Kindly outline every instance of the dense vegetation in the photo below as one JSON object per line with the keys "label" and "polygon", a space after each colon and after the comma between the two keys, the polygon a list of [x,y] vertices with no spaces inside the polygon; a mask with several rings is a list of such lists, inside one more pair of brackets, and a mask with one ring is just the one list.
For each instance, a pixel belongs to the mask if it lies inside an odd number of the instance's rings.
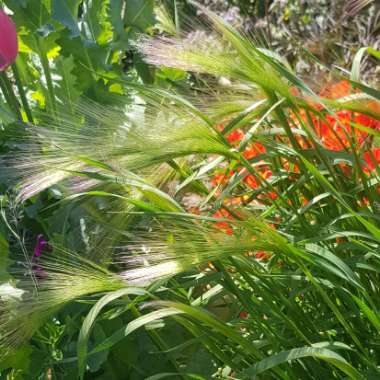
{"label": "dense vegetation", "polygon": [[[242,20],[266,20],[267,24],[256,37],[235,28],[224,16],[225,6],[207,3],[217,14],[198,3],[127,0],[4,0],[0,14],[0,157],[0,379],[9,379],[321,379],[378,379],[380,375],[380,256],[380,186],[380,93],[378,87],[378,61],[376,3],[351,1],[341,25],[343,31],[348,19],[367,11],[374,19],[367,46],[351,31],[347,39],[356,43],[347,51],[342,47],[325,56],[306,49],[289,51],[290,40],[269,22],[278,18],[277,2],[256,1],[249,8],[239,1]],[[298,2],[289,1],[286,6],[297,14]],[[294,42],[298,48],[303,36],[295,34]],[[328,52],[334,51],[334,45],[328,42]],[[305,26],[313,19],[299,21]]]}

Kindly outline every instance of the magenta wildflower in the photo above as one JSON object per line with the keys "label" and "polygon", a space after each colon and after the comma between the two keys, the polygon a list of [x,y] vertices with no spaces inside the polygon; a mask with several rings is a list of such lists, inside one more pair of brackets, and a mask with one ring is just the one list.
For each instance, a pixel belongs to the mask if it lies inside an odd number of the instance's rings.
{"label": "magenta wildflower", "polygon": [[18,43],[16,27],[14,23],[11,19],[5,12],[0,9],[0,71],[3,71],[10,65],[14,62],[17,56],[18,52]]}
{"label": "magenta wildflower", "polygon": [[40,257],[43,251],[46,250],[52,250],[42,234],[39,234],[37,237],[36,244],[34,250],[34,257],[38,258],[39,257]]}
{"label": "magenta wildflower", "polygon": [[42,279],[46,277],[46,273],[41,265],[39,265],[39,260],[43,252],[51,252],[52,248],[48,243],[42,234],[39,234],[36,240],[36,244],[34,248],[33,261],[32,259],[33,264],[32,268],[34,273],[37,278]]}

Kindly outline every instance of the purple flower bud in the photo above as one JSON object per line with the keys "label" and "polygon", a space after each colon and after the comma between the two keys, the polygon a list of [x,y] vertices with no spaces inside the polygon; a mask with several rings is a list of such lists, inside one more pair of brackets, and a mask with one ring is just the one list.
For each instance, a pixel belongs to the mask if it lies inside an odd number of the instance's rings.
{"label": "purple flower bud", "polygon": [[17,56],[18,52],[18,43],[16,27],[14,23],[6,13],[0,9],[0,71],[3,71],[10,65],[14,62]]}

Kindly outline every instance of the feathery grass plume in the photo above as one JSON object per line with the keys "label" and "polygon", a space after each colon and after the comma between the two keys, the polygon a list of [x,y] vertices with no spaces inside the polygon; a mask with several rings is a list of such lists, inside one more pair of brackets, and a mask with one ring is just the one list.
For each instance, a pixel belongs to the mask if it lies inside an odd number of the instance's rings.
{"label": "feathery grass plume", "polygon": [[[157,214],[148,228],[134,230],[125,233],[125,242],[121,241],[118,248],[120,252],[115,257],[116,262],[127,266],[127,270],[119,273],[127,282],[133,284],[144,285],[163,277],[175,275],[209,262],[221,260],[262,250],[280,253],[287,253],[285,240],[271,228],[260,220],[250,218],[244,221],[233,220],[225,218],[211,218],[187,214],[171,213]],[[226,233],[225,229],[232,232]]]}
{"label": "feathery grass plume", "polygon": [[375,1],[373,0],[348,0],[344,7],[343,12],[343,16],[344,18],[349,17],[353,17],[363,9]]}
{"label": "feathery grass plume", "polygon": [[[88,213],[86,228],[91,237],[88,241],[87,248],[87,254],[97,262],[109,261],[115,251],[115,247],[124,233],[139,220],[140,216],[135,211],[162,212],[184,212],[179,203],[164,190],[169,190],[170,184],[176,177],[175,170],[164,164],[139,171],[139,176],[130,172],[117,168],[118,172],[113,175],[101,173],[88,173],[84,176],[69,178],[67,182],[68,194],[64,199],[64,204],[69,205],[74,202]],[[101,197],[101,209],[98,208]]]}
{"label": "feathery grass plume", "polygon": [[[174,20],[170,13],[169,9],[163,4],[159,4],[161,5],[156,6],[155,11],[157,21],[157,25],[156,26],[160,31],[174,36],[178,33],[178,28],[176,24],[176,20]],[[175,9],[176,13],[177,9]]]}
{"label": "feathery grass plume", "polygon": [[209,74],[219,77],[225,77],[238,83],[249,85],[257,85],[267,92],[274,92],[286,98],[292,98],[287,81],[283,79],[276,68],[280,63],[274,63],[275,59],[272,54],[268,56],[266,51],[258,49],[252,41],[241,34],[219,17],[204,8],[199,6],[212,25],[213,30],[198,30],[188,33],[184,38],[162,36],[153,38],[143,37],[137,42],[137,47],[147,61],[153,65],[171,67],[193,72]]}
{"label": "feathery grass plume", "polygon": [[65,120],[64,116],[48,127],[31,127],[27,129],[27,137],[24,137],[19,154],[5,159],[4,163],[12,168],[13,175],[21,179],[18,187],[19,199],[23,201],[43,190],[73,175],[89,175],[93,172],[117,173],[119,169],[128,170],[137,170],[169,161],[175,158],[193,154],[215,153],[225,155],[231,155],[230,148],[217,133],[204,120],[184,109],[174,105],[146,105],[145,115],[141,114],[141,108],[137,106],[129,112],[120,113],[120,111],[99,113],[100,106],[83,103],[78,107],[76,120]]}
{"label": "feathery grass plume", "polygon": [[[19,268],[12,273],[17,280],[17,290],[21,295],[15,299],[0,295],[0,359],[2,359],[13,350],[29,340],[43,323],[63,306],[76,299],[83,296],[120,289],[127,285],[122,278],[113,274],[106,269],[76,254],[70,253],[54,246],[54,253],[46,254],[39,262],[34,264],[29,268]],[[37,289],[33,280],[27,270],[33,271],[37,281]]]}

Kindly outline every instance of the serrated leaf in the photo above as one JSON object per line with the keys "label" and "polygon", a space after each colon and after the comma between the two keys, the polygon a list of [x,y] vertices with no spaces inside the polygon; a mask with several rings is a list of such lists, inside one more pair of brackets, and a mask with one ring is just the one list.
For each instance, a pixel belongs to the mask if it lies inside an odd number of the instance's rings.
{"label": "serrated leaf", "polygon": [[147,0],[143,1],[139,0],[129,0],[126,2],[125,17],[125,24],[136,28],[143,33],[148,28],[154,23],[154,0]]}
{"label": "serrated leaf", "polygon": [[59,22],[70,30],[70,37],[75,37],[80,35],[80,31],[78,25],[77,18],[78,8],[81,1],[79,0],[52,0],[52,18]]}
{"label": "serrated leaf", "polygon": [[59,90],[56,91],[56,94],[60,99],[69,104],[74,104],[81,94],[77,87],[76,87],[78,80],[75,74],[75,65],[73,56],[67,57],[60,56],[56,61],[56,67],[61,78],[58,82],[59,86]]}
{"label": "serrated leaf", "polygon": [[101,45],[106,43],[112,36],[112,27],[108,20],[107,9],[107,2],[100,0],[94,0],[90,1],[85,1],[83,4],[83,16],[82,16],[85,28],[83,30],[88,40],[91,41],[96,42]]}

